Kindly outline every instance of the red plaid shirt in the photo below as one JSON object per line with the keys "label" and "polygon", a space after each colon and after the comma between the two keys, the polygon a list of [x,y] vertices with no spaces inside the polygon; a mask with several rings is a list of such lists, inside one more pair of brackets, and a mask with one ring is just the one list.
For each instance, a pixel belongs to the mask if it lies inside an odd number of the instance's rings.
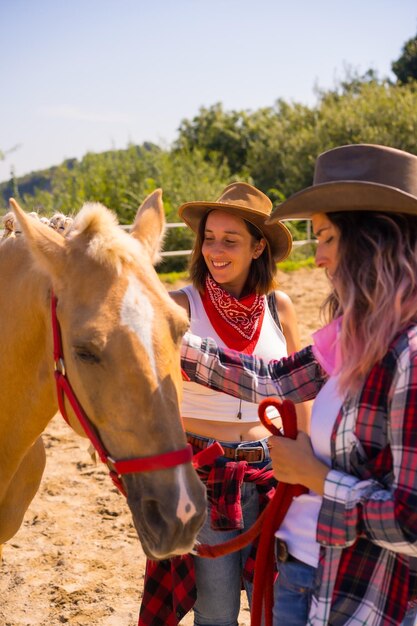
{"label": "red plaid shirt", "polygon": [[[176,626],[186,613],[192,609],[196,600],[196,593],[194,563],[191,554],[160,561],[147,561],[142,602],[140,609],[138,626]],[[216,463],[212,466],[204,466],[198,470],[200,477],[206,485],[208,499],[212,505],[211,526],[216,529],[220,530],[243,529],[243,517],[240,502],[240,494],[242,482],[255,482],[259,493],[261,512],[274,494],[276,483],[271,470],[252,468],[246,461],[237,462]],[[254,544],[244,567],[243,575],[249,580],[253,581],[256,552],[256,545]]]}
{"label": "red plaid shirt", "polygon": [[[308,624],[314,626],[330,624],[340,626],[396,626],[402,622],[408,602],[417,592],[417,326],[410,326],[394,340],[383,359],[374,366],[358,393],[345,399],[335,423],[331,441],[332,468],[327,476],[317,531],[317,539],[321,545],[318,587],[313,598]],[[256,357],[218,348],[212,340],[186,335],[182,352],[182,366],[191,380],[252,402],[259,402],[263,397],[276,395],[297,402],[315,398],[327,377],[315,359],[311,347],[277,361],[266,362]]]}

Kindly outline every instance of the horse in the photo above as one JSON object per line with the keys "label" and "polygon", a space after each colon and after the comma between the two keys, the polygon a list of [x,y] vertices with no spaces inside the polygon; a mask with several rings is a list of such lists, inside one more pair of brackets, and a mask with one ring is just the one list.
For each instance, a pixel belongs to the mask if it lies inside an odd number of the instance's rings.
{"label": "horse", "polygon": [[[121,229],[114,214],[99,203],[88,203],[83,206],[65,237],[24,212],[14,200],[9,201],[23,235],[4,238],[0,244],[0,322],[2,330],[2,355],[0,365],[0,545],[12,538],[21,525],[24,515],[40,484],[46,457],[41,435],[48,423],[60,408],[74,430],[82,436],[88,431],[103,453],[111,474],[125,495],[142,548],[150,559],[163,559],[190,551],[205,517],[206,503],[204,488],[193,467],[181,421],[179,407],[182,385],[179,351],[182,337],[189,324],[181,308],[174,303],[157,276],[154,266],[159,257],[165,222],[161,190],[155,190],[139,207],[130,235]],[[71,390],[76,403],[58,385],[59,380]],[[62,353],[56,355],[58,335]],[[81,412],[87,424],[79,422]]]}

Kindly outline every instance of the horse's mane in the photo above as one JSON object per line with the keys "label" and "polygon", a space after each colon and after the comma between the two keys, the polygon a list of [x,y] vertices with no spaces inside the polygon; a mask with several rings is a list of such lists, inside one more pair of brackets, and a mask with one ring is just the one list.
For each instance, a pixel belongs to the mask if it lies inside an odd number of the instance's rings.
{"label": "horse's mane", "polygon": [[141,256],[141,246],[138,241],[123,231],[119,226],[116,215],[100,203],[85,203],[76,217],[66,237],[73,242],[84,234],[88,239],[87,254],[99,263],[109,265],[121,273],[123,263],[132,263]]}
{"label": "horse's mane", "polygon": [[[70,245],[87,247],[87,254],[98,263],[107,265],[120,274],[122,270],[123,264],[130,264],[138,261],[141,256],[142,247],[138,240],[130,236],[120,228],[116,215],[100,203],[85,203],[79,212],[75,217],[69,217],[57,211],[51,218],[41,217],[35,212],[29,213],[31,219],[35,219],[54,229],[68,240]],[[3,239],[18,236],[23,236],[20,225],[13,212],[8,212],[2,219],[4,231]]]}

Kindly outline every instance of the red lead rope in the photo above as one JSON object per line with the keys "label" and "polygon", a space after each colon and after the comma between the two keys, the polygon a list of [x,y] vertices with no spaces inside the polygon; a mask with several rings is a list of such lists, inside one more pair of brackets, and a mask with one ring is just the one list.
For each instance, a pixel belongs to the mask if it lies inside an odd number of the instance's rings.
{"label": "red lead rope", "polygon": [[53,347],[55,367],[55,376],[59,409],[65,420],[69,423],[65,405],[65,397],[67,398],[73,410],[85,433],[98,453],[100,460],[108,466],[110,476],[121,493],[127,496],[121,479],[122,474],[159,470],[190,462],[193,456],[192,448],[188,443],[185,448],[157,455],[123,460],[114,460],[107,452],[94,426],[90,421],[78,400],[66,376],[60,328],[56,313],[57,301],[56,295],[52,293],[51,298],[51,310],[53,337]]}
{"label": "red lead rope", "polygon": [[[273,587],[274,579],[274,535],[282,522],[294,497],[306,492],[305,488],[299,485],[290,485],[280,482],[277,487],[272,499],[252,527],[244,533],[224,543],[213,546],[206,544],[198,544],[195,549],[199,557],[215,558],[239,550],[255,540],[259,536],[254,575],[254,580],[251,615],[251,626],[261,626],[263,608],[265,616],[265,626],[272,626]],[[294,404],[289,400],[281,401],[275,398],[266,398],[259,404],[258,411],[261,422],[274,436],[284,436],[295,439],[297,435],[297,422]],[[283,425],[284,435],[275,427],[266,414],[266,409],[270,406],[274,406],[280,413]]]}
{"label": "red lead rope", "polygon": [[[257,558],[255,568],[251,615],[251,626],[261,626],[262,612],[264,608],[265,626],[272,626],[273,589],[274,579],[274,534],[281,524],[291,504],[293,498],[307,492],[306,488],[300,485],[290,485],[279,481],[272,500],[267,508],[268,514],[264,520],[257,550]],[[294,404],[286,399],[282,402],[276,399],[265,399],[260,404],[258,410],[260,419],[273,435],[283,436],[281,432],[273,425],[266,414],[267,406],[274,406],[280,412],[285,436],[295,440],[297,436],[297,419]]]}

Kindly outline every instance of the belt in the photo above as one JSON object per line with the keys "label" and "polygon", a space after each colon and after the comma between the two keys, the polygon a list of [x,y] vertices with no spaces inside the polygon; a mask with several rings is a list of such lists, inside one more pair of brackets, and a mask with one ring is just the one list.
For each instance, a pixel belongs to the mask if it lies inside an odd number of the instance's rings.
{"label": "belt", "polygon": [[277,561],[282,563],[289,562],[299,562],[301,561],[289,553],[287,544],[281,539],[275,537],[275,556]]}
{"label": "belt", "polygon": [[[266,451],[262,445],[255,445],[251,446],[246,443],[237,443],[223,442],[219,441],[219,442],[223,449],[223,456],[236,462],[241,461],[245,461],[249,463],[258,463],[269,460],[268,448]],[[187,433],[187,441],[194,447],[200,449],[205,449],[216,440]]]}

